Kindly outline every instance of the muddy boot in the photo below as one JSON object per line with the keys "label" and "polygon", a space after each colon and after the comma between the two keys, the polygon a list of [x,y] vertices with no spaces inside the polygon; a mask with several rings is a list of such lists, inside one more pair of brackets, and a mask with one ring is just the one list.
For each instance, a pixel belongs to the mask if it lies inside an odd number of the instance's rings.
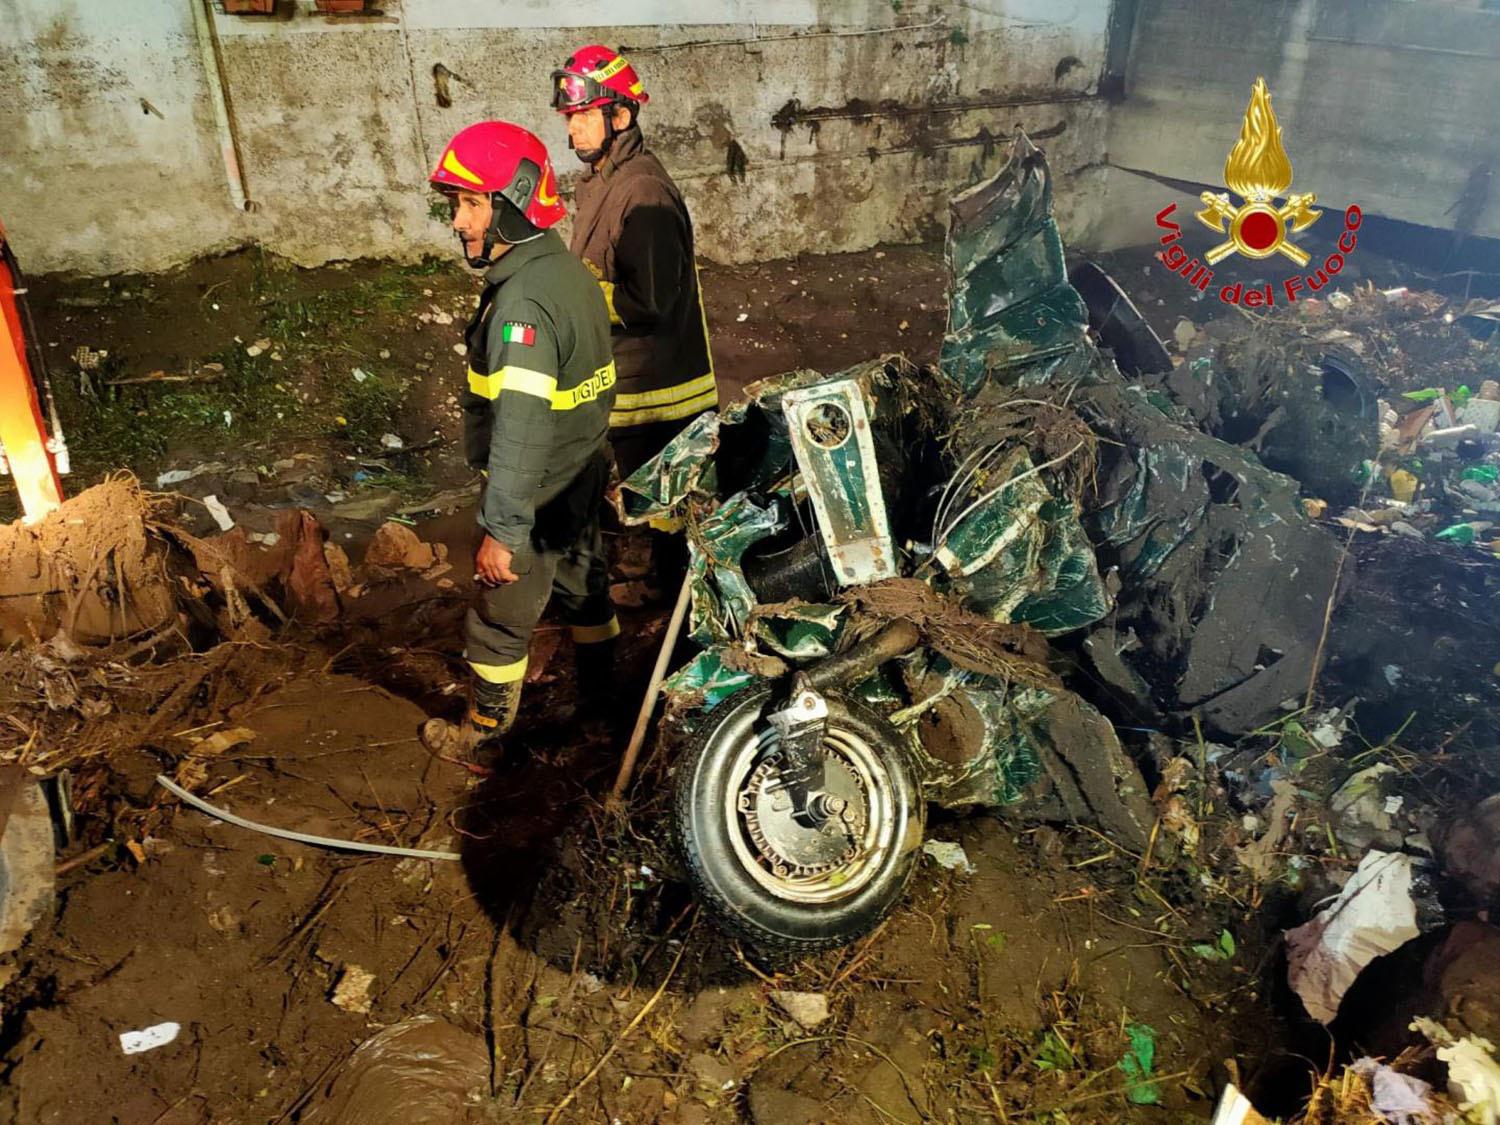
{"label": "muddy boot", "polygon": [[423,724],[420,733],[421,742],[433,753],[469,766],[472,772],[490,772],[498,762],[501,738],[510,730],[518,712],[522,686],[522,681],[498,684],[476,679],[471,689],[469,710],[463,722],[453,723],[439,719],[430,719]]}

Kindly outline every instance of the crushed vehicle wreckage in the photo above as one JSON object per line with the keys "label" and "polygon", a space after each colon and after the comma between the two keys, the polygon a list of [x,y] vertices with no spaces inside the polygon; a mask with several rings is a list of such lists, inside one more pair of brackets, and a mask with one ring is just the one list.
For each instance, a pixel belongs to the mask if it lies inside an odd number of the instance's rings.
{"label": "crushed vehicle wreckage", "polygon": [[922,804],[1009,806],[1029,815],[1095,824],[1129,847],[1144,847],[1154,819],[1141,769],[1103,713],[1064,682],[1070,669],[1152,714],[1194,712],[1216,731],[1245,732],[1277,715],[1280,703],[1307,690],[1339,565],[1338,541],[1304,515],[1296,484],[1241,448],[1203,433],[1123,372],[1089,334],[1089,310],[1066,274],[1044,154],[1019,134],[1001,174],[955,199],[947,255],[952,277],[948,333],[937,369],[920,369],[898,358],[873,361],[831,377],[802,370],[756,384],[739,403],[700,419],[626,483],[623,504],[629,521],[682,518],[692,541],[690,636],[704,649],[666,684],[670,711],[684,720],[690,744],[677,770],[676,821],[695,886],[725,927],[760,944],[797,949],[844,942],[874,926],[899,896],[921,842]]}

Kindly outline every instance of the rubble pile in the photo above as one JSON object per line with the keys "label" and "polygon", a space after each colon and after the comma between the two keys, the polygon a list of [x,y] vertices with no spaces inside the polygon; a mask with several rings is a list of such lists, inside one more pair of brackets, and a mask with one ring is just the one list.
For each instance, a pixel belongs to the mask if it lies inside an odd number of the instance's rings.
{"label": "rubble pile", "polygon": [[[1303,922],[1286,935],[1293,988],[1308,1017],[1330,1024],[1369,965],[1443,932],[1494,907],[1494,867],[1479,858],[1494,826],[1488,805],[1455,819],[1457,809],[1500,785],[1491,713],[1500,666],[1495,592],[1500,542],[1485,514],[1500,510],[1500,353],[1491,309],[1402,290],[1360,289],[1255,320],[1237,314],[1176,336],[1177,354],[1130,339],[1131,370],[1122,370],[1065,270],[1044,156],[1020,136],[1002,175],[955,199],[947,253],[952,279],[948,336],[935,372],[884,359],[835,375],[801,370],[752,386],[744,400],[698,422],[625,485],[627,518],[684,517],[693,546],[691,634],[704,650],[667,685],[686,724],[755,684],[850,649],[902,604],[923,635],[894,676],[873,676],[856,690],[901,729],[930,801],[1096,825],[1129,848],[1183,848],[1209,868],[1222,858],[1256,904],[1271,898]],[[1306,1120],[1342,1120],[1329,1105],[1372,1105],[1441,1076],[1433,1044],[1405,1026],[1435,1008],[1415,1004],[1390,1054],[1412,1048],[1397,1070],[1363,1062],[1321,1087]],[[1009,663],[956,653],[931,626],[939,608],[1009,628]]]}

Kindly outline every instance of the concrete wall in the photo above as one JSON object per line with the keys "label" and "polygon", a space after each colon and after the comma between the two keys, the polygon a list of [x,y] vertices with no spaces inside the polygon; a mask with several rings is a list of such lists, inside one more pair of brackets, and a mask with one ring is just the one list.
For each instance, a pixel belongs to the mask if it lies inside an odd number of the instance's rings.
{"label": "concrete wall", "polygon": [[1500,238],[1500,196],[1493,173],[1500,167],[1500,11],[1434,0],[1280,0],[1253,4],[1221,0],[1140,0],[1128,68],[1126,100],[1110,111],[1107,190],[1111,205],[1088,240],[1108,247],[1152,240],[1152,215],[1169,200],[1196,204],[1196,196],[1179,194],[1129,169],[1222,188],[1223,169],[1257,75],[1266,77],[1294,169],[1294,191],[1313,191],[1331,210],[1355,202],[1368,212],[1441,229],[1464,225],[1473,234]]}
{"label": "concrete wall", "polygon": [[[252,241],[305,264],[365,255],[405,256],[452,249],[451,237],[430,215],[425,176],[449,135],[473,120],[499,116],[529,125],[546,139],[567,185],[575,168],[560,121],[546,106],[549,71],[580,43],[624,45],[653,96],[643,120],[649,142],[683,186],[695,216],[702,255],[728,261],[854,249],[939,234],[949,192],[999,167],[1005,138],[1018,124],[1042,137],[1060,177],[1059,208],[1066,229],[1083,229],[1098,205],[1107,118],[1097,94],[1111,0],[992,0],[970,3],[874,0],[433,0],[385,0],[380,17],[319,16],[309,0],[283,0],[280,18],[212,17],[252,211],[231,208],[189,0],[0,0],[0,87],[21,96],[0,101],[0,136],[7,138],[0,211],[24,264],[33,270],[73,269],[91,273],[158,268]],[[451,107],[438,106],[433,68],[450,71]],[[742,178],[727,171],[734,145],[748,158]]]}

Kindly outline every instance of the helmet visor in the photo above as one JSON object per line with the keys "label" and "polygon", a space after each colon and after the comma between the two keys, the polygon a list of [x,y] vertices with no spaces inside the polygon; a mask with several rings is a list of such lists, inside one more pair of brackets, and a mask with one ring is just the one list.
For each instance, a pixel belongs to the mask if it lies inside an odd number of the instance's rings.
{"label": "helmet visor", "polygon": [[610,92],[593,79],[566,71],[558,71],[553,73],[553,90],[552,105],[554,109],[563,110],[582,108],[599,99],[611,96]]}

